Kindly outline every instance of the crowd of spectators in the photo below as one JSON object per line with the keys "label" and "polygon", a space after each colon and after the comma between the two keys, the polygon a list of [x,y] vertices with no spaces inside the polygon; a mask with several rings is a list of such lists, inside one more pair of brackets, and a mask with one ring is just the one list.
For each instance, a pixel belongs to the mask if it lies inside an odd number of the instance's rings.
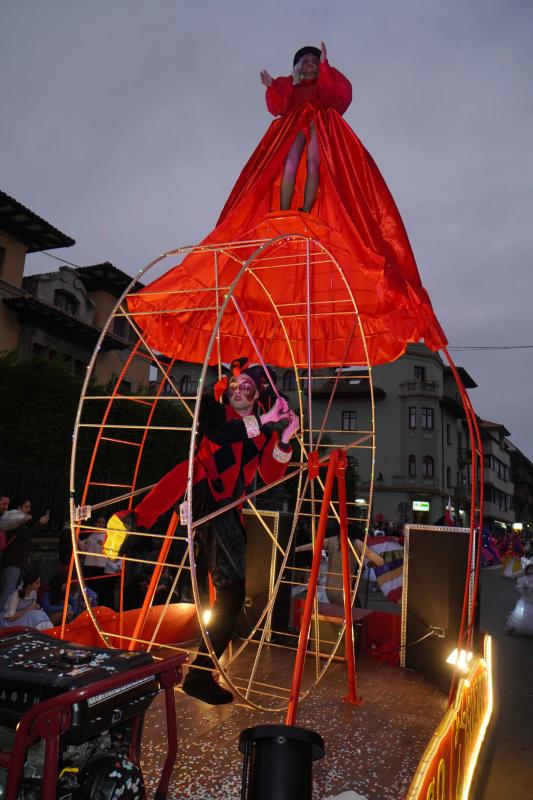
{"label": "crowd of spectators", "polygon": [[30,499],[23,498],[14,511],[10,511],[10,498],[2,494],[0,501],[1,560],[0,565],[0,625],[5,627],[25,625],[39,629],[46,629],[54,625],[37,600],[41,582],[41,577],[35,572],[28,572],[31,556],[31,539],[37,533],[45,529],[49,522],[49,511],[45,512],[34,524]]}
{"label": "crowd of spectators", "polygon": [[[79,584],[76,580],[72,581],[67,603],[65,603],[67,572],[72,546],[65,548],[65,537],[60,537],[56,571],[45,585],[42,576],[32,561],[32,541],[34,537],[47,533],[50,517],[48,510],[34,522],[31,500],[25,497],[15,508],[10,508],[10,498],[4,494],[0,498],[0,627],[22,626],[45,630],[61,623],[66,604],[66,621],[70,622],[85,609],[85,601]],[[98,602],[97,594],[90,587],[85,587],[87,599],[93,606]],[[68,538],[70,544],[70,529],[68,529]]]}
{"label": "crowd of spectators", "polygon": [[[66,599],[68,573],[72,555],[72,543],[70,525],[66,522],[58,538],[57,560],[52,576],[45,579],[43,572],[49,572],[37,561],[31,540],[48,532],[50,517],[48,511],[34,521],[30,499],[24,499],[13,508],[9,497],[3,494],[0,498],[0,627],[25,626],[43,630],[61,624],[64,614],[66,622],[71,622],[87,608],[76,572],[71,579],[68,598]],[[142,563],[144,558],[157,560],[157,553],[146,551],[132,554],[134,559],[125,566],[124,560],[107,557],[105,549],[107,519],[101,516],[91,520],[90,526],[81,529],[78,545],[87,601],[93,606],[99,605],[118,610],[120,603],[119,593],[122,569],[126,568],[127,573],[124,577],[123,610],[127,611],[140,607],[144,601],[152,573],[153,567]],[[163,569],[152,603],[157,604],[183,599],[184,587],[180,585],[179,590],[174,587],[174,576],[171,570]],[[143,542],[140,547],[154,548],[151,541]]]}
{"label": "crowd of spectators", "polygon": [[[35,520],[30,499],[24,498],[11,509],[9,497],[2,495],[0,499],[0,627],[20,625],[44,629],[60,624],[64,616],[69,623],[85,610],[85,601],[76,573],[70,584],[68,601],[66,597],[67,574],[72,554],[71,528],[66,522],[58,541],[58,561],[53,575],[45,581],[32,560],[32,538],[47,531],[50,517],[48,510]],[[150,538],[140,540],[138,545],[149,549],[135,554],[131,561],[107,557],[105,550],[107,520],[101,515],[79,533],[79,548],[87,601],[92,605],[103,605],[117,611],[120,603],[120,582],[124,584],[122,607],[126,612],[140,607],[146,595],[153,568],[143,560],[157,561],[157,553]],[[400,549],[403,543],[403,525],[376,519],[369,532],[368,547],[364,554],[365,574],[372,581],[379,580],[380,570],[389,568],[390,548],[380,547],[380,537],[397,543]],[[524,544],[515,532],[502,532],[498,537],[483,531],[482,565],[503,564],[513,556],[518,560],[528,548],[533,551],[529,538]],[[342,602],[341,550],[337,530],[330,529],[326,535],[323,571],[325,601],[337,603]],[[181,601],[192,601],[191,590],[186,580],[175,585],[173,570],[163,569],[152,604]],[[298,530],[295,567],[298,573],[304,564],[300,557],[311,549],[308,525]],[[361,557],[363,530],[350,525],[349,536]],[[355,557],[351,554],[351,572],[356,571]],[[197,573],[203,572],[199,563]],[[516,552],[519,538],[520,552]]]}

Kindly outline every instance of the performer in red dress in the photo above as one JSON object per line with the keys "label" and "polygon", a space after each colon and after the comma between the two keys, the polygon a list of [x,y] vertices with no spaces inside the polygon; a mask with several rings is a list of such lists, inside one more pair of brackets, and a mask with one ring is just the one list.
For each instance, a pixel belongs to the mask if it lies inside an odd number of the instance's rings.
{"label": "performer in red dress", "polygon": [[[251,491],[257,474],[267,483],[272,483],[285,474],[292,452],[290,440],[299,427],[298,418],[284,398],[278,397],[269,410],[264,411],[259,404],[262,395],[268,394],[266,377],[261,367],[242,369],[235,363],[223,397],[227,403],[222,404],[206,396],[202,401],[198,446],[194,459],[193,488],[193,519],[197,520],[241,498]],[[216,591],[216,597],[208,630],[213,652],[220,658],[232,637],[236,622],[245,598],[245,570],[246,538],[239,508],[233,508],[220,514],[196,530],[196,539],[199,543]],[[188,461],[184,461],[166,474],[133,511],[120,514],[124,523],[133,530],[152,527],[158,517],[183,499],[187,485]],[[186,693],[213,705],[231,702],[233,695],[213,680],[214,665],[206,650],[199,653],[185,679],[183,689]],[[279,437],[269,424],[286,419],[286,425]],[[126,546],[134,537],[125,540]]]}
{"label": "performer in red dress", "polygon": [[[403,223],[391,194],[372,157],[342,116],[350,104],[353,90],[347,78],[329,64],[324,43],[321,48],[305,47],[296,52],[293,75],[273,79],[264,69],[261,74],[268,110],[276,116],[240,175],[224,207],[217,224],[201,245],[263,239],[274,235],[269,220],[274,212],[305,211],[303,224],[320,231],[320,242],[337,260],[355,298],[365,334],[369,361],[372,365],[389,362],[402,355],[408,343],[422,340],[435,351],[447,343],[422,283]],[[130,312],[141,312],[135,319],[152,346],[170,357],[203,361],[213,324],[209,312],[173,313],[177,293],[193,307],[207,305],[205,290],[213,287],[213,266],[211,253],[200,249],[127,301]],[[269,361],[282,367],[291,364],[284,339],[276,330],[276,319],[267,324],[270,308],[257,289],[252,297],[247,286],[246,306],[252,334],[262,352],[268,352]],[[340,319],[324,320],[324,331],[313,332],[313,365],[328,365],[343,357],[346,332]],[[300,279],[286,271],[276,278],[284,285],[279,289],[297,303],[303,299]],[[240,267],[237,259],[219,255],[219,285],[230,285]],[[226,311],[223,327],[229,343],[242,335],[242,324],[234,308]],[[354,339],[345,363],[364,363],[366,353]],[[284,233],[298,232],[294,220],[275,216],[274,230]],[[312,290],[322,299],[327,291],[318,273],[313,279]],[[291,337],[296,341],[296,361],[305,361],[298,349],[298,341],[306,339],[304,330]],[[268,285],[272,297],[278,296],[273,283]],[[223,352],[224,361],[232,356]]]}
{"label": "performer in red dress", "polygon": [[[293,76],[273,79],[265,69],[260,72],[261,82],[267,87],[266,100],[268,110],[275,116],[285,116],[291,111],[310,103],[323,108],[335,108],[342,116],[350,105],[352,97],[352,88],[350,82],[337,70],[328,64],[326,46],[322,41],[321,49],[311,46],[303,47],[295,54],[293,62]],[[306,175],[303,206],[298,210],[310,212],[315,201],[319,182],[320,166],[320,153],[314,120],[308,127],[298,132],[291,146],[285,161],[281,185],[280,204],[281,211],[290,209],[294,192],[297,170],[307,141],[306,162]]]}

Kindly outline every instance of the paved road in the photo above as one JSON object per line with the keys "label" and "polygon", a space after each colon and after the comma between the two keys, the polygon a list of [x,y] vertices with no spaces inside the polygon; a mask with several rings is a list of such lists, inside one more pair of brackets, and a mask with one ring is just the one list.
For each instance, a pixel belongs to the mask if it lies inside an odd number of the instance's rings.
{"label": "paved road", "polygon": [[481,580],[481,627],[494,637],[494,668],[495,708],[475,776],[470,796],[472,800],[526,800],[533,797],[533,637],[506,636],[504,632],[505,619],[517,600],[516,581],[502,578],[500,569],[482,571]]}

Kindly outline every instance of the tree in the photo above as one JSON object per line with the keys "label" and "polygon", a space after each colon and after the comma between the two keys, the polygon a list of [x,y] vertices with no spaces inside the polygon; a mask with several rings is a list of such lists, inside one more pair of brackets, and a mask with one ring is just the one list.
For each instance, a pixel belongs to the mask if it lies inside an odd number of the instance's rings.
{"label": "tree", "polygon": [[[47,507],[53,508],[54,528],[61,527],[67,515],[71,453],[75,422],[82,386],[82,378],[72,373],[67,364],[60,359],[49,361],[12,352],[0,357],[0,475],[1,491],[19,496],[23,494],[35,500],[38,493]],[[188,454],[189,435],[182,431],[154,431],[148,433],[142,455],[137,484],[138,488],[156,481]],[[132,447],[126,456],[124,448],[110,442],[101,442],[94,465],[94,481],[131,484],[138,450]],[[141,441],[150,406],[134,398],[114,403],[107,419],[110,423],[142,426],[127,432],[130,441]],[[97,435],[98,428],[80,428],[76,451],[75,502],[79,503]],[[151,424],[169,428],[188,425],[190,421],[179,401],[158,402]],[[99,425],[103,421],[107,400],[84,402],[81,421]],[[89,394],[108,396],[113,386],[100,386],[95,383],[90,386]],[[117,495],[116,489],[92,493],[89,503]]]}

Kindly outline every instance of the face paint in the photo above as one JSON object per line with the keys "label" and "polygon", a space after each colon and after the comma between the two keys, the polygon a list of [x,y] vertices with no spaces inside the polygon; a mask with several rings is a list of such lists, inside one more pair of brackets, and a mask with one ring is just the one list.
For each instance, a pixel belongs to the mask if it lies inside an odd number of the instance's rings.
{"label": "face paint", "polygon": [[256,386],[252,381],[243,377],[239,382],[239,378],[232,378],[229,383],[228,390],[228,394],[231,398],[238,390],[246,399],[252,399],[256,392]]}

